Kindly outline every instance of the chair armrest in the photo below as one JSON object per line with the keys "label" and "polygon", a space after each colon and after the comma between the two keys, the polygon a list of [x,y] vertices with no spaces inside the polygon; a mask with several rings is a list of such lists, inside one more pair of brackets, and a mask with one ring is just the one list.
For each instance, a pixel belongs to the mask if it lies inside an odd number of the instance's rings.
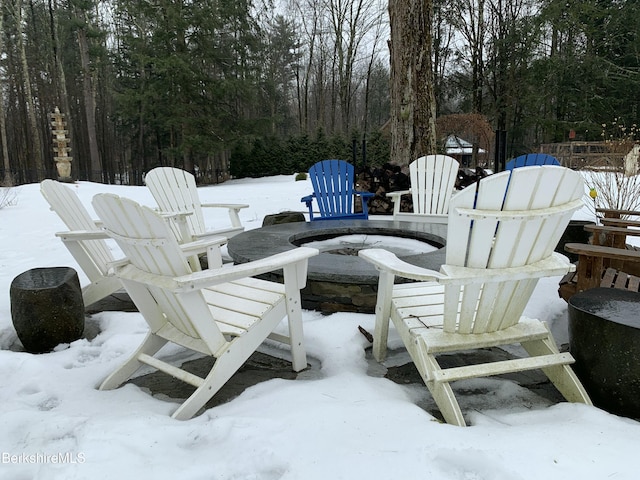
{"label": "chair armrest", "polygon": [[209,232],[205,232],[191,236],[197,241],[206,240],[210,238],[225,237],[228,241],[228,238],[244,231],[244,227],[240,226],[241,227],[231,227],[219,229]]}
{"label": "chair armrest", "polygon": [[411,194],[412,190],[410,189],[408,190],[388,192],[384,195],[391,198],[394,204],[393,209],[393,215],[395,216],[400,213],[401,201],[401,196],[407,194]]}
{"label": "chair armrest", "polygon": [[[227,243],[228,239],[220,235],[206,239],[202,239],[179,245],[183,254],[187,260],[202,253],[206,253],[208,267],[209,269],[222,267],[223,263],[222,254],[220,250],[221,246]],[[199,261],[197,264],[199,268]]]}
{"label": "chair armrest", "polygon": [[315,198],[315,193],[306,196],[301,198],[301,202],[305,203],[307,208],[308,208],[309,217],[310,221],[313,221],[314,216],[313,207],[313,198]]}
{"label": "chair armrest", "polygon": [[319,254],[318,249],[307,247],[299,247],[292,250],[280,253],[261,259],[246,263],[221,268],[213,270],[207,270],[179,277],[174,278],[175,286],[174,291],[179,292],[184,292],[197,290],[217,284],[275,271],[283,268],[288,265],[304,261],[305,262],[311,257]]}
{"label": "chair armrest", "polygon": [[355,194],[360,196],[366,198],[374,197],[375,195],[376,194],[371,192],[365,191],[354,191]]}
{"label": "chair armrest", "polygon": [[442,271],[448,276],[439,283],[448,284],[468,284],[494,282],[513,281],[554,276],[560,276],[564,275],[570,271],[576,271],[576,266],[569,262],[567,257],[554,251],[550,256],[539,261],[528,265],[502,268],[495,268],[491,269],[462,267],[449,265],[442,265]]}
{"label": "chair armrest", "polygon": [[195,212],[176,212],[158,211],[159,214],[162,218],[176,220],[176,221],[180,221],[185,220],[187,216],[191,215]]}
{"label": "chair armrest", "polygon": [[238,211],[245,208],[247,208],[250,206],[247,204],[233,204],[213,203],[203,203],[200,207],[207,208],[225,208]]}
{"label": "chair armrest", "polygon": [[616,235],[620,235],[627,236],[625,235],[634,236],[640,236],[640,229],[635,229],[622,227],[610,226],[589,225],[585,225],[584,230],[589,232],[611,234]]}
{"label": "chair armrest", "polygon": [[533,264],[517,267],[499,268],[493,269],[475,268],[447,265],[443,265],[440,272],[422,268],[405,262],[392,253],[383,249],[367,249],[359,251],[359,255],[369,261],[380,271],[385,271],[404,278],[422,281],[436,281],[442,284],[464,284],[507,281],[563,275],[575,268],[563,254],[554,253],[550,256]]}
{"label": "chair armrest", "polygon": [[244,208],[248,208],[250,206],[246,204],[233,204],[211,203],[205,203],[200,205],[201,207],[212,208],[224,208],[228,209],[228,213],[231,221],[232,226],[236,228],[243,228],[239,216],[239,211]]}
{"label": "chair armrest", "polygon": [[633,250],[629,250],[625,248],[618,248],[595,245],[576,243],[567,243],[564,247],[565,251],[586,256],[607,258],[615,260],[619,260],[632,261],[636,262],[640,261],[640,251]]}
{"label": "chair armrest", "polygon": [[208,249],[214,246],[219,247],[226,244],[229,240],[225,237],[221,236],[216,236],[208,239],[203,239],[183,244],[180,245],[180,249],[185,256],[190,256],[196,254],[202,253],[206,253]]}
{"label": "chair armrest", "polygon": [[605,226],[629,227],[640,227],[640,220],[633,220],[614,218],[604,217],[600,219],[600,223]]}
{"label": "chair armrest", "polygon": [[387,250],[381,249],[365,249],[359,251],[358,255],[374,265],[378,271],[385,271],[404,278],[425,281],[431,281],[445,278],[446,276],[436,271],[416,266],[408,263],[400,259],[393,253]]}
{"label": "chair armrest", "polygon": [[614,218],[619,218],[624,215],[625,216],[640,216],[640,211],[626,210],[621,209],[601,208],[596,208],[596,213],[603,213],[605,217]]}
{"label": "chair armrest", "polygon": [[397,198],[399,199],[402,195],[411,194],[412,190],[410,189],[408,190],[398,191],[386,192],[385,195],[394,199],[393,202],[397,201],[395,199]]}
{"label": "chair armrest", "polygon": [[106,231],[102,230],[75,230],[71,231],[58,232],[54,234],[64,242],[72,241],[74,242],[86,240],[101,240],[110,238]]}

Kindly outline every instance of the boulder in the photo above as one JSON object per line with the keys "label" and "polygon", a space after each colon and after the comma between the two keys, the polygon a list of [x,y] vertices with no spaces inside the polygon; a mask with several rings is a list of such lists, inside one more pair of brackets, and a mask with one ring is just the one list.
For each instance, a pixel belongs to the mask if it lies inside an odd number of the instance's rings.
{"label": "boulder", "polygon": [[300,222],[305,222],[305,217],[303,213],[290,211],[273,214],[264,216],[262,227],[268,226],[287,223]]}
{"label": "boulder", "polygon": [[81,289],[77,273],[74,269],[68,267],[33,268],[17,276],[11,283],[10,290],[11,315],[15,330],[26,351],[33,353],[42,353],[49,352],[59,344],[73,342],[81,337],[84,329],[84,307]]}

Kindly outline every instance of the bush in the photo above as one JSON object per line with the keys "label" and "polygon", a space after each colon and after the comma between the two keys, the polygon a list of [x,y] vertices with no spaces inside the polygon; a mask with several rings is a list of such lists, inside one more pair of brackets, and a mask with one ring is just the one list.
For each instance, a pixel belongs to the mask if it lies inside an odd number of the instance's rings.
{"label": "bush", "polygon": [[298,172],[295,177],[295,181],[303,181],[307,179],[307,173],[303,172]]}
{"label": "bush", "polygon": [[1,209],[7,206],[14,206],[17,202],[17,193],[13,186],[13,182],[10,180],[6,180],[0,183],[0,209]]}

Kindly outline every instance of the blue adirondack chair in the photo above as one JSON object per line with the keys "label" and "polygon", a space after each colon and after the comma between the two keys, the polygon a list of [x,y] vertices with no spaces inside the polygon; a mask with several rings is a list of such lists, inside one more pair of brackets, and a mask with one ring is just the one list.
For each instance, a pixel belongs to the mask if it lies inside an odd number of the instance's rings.
{"label": "blue adirondack chair", "polygon": [[[310,221],[329,219],[368,219],[368,210],[367,201],[374,193],[355,191],[355,174],[353,165],[343,160],[324,160],[313,165],[308,171],[315,192],[301,199],[309,208]],[[356,195],[362,199],[362,212],[354,212],[354,200]],[[318,205],[320,217],[314,217],[313,202],[314,197]]]}
{"label": "blue adirondack chair", "polygon": [[526,166],[547,165],[553,165],[560,166],[559,161],[554,157],[550,155],[537,153],[535,154],[527,154],[519,156],[513,159],[506,163],[505,170],[512,170],[515,168]]}

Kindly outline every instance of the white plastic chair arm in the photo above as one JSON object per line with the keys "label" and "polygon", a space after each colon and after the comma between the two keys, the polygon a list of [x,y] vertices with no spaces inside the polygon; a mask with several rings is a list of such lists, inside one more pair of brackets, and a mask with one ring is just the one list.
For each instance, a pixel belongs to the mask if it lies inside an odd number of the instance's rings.
{"label": "white plastic chair arm", "polygon": [[226,244],[229,240],[225,237],[221,236],[214,236],[216,237],[211,237],[205,240],[199,240],[179,245],[182,251],[185,256],[190,256],[196,254],[202,253],[206,253],[210,247],[215,246],[219,247]]}
{"label": "white plastic chair arm", "polygon": [[439,283],[464,284],[510,281],[517,281],[527,279],[540,278],[554,276],[561,276],[570,271],[575,271],[576,266],[570,262],[565,255],[555,252],[551,256],[529,265],[503,268],[495,268],[489,269],[464,267],[448,265],[444,265],[440,268],[446,276]]}
{"label": "white plastic chair arm", "polygon": [[233,204],[211,203],[206,203],[201,205],[202,207],[213,208],[227,208],[228,212],[231,222],[232,226],[236,228],[243,228],[239,217],[239,211],[244,208],[248,208],[250,206],[246,204]]}
{"label": "white plastic chair arm", "polygon": [[247,204],[232,204],[212,203],[205,203],[201,204],[202,207],[221,208],[225,208],[229,209],[238,210],[245,208],[247,208],[250,206]]}
{"label": "white plastic chair arm", "polygon": [[240,233],[244,231],[244,227],[227,227],[229,228],[216,229],[215,231],[202,233],[193,235],[192,236],[195,240],[193,241],[205,241],[211,238],[217,238],[221,236],[228,238],[231,234],[235,234]]}
{"label": "white plastic chair arm", "polygon": [[309,260],[307,259],[320,253],[317,249],[308,247],[299,247],[292,250],[276,254],[265,258],[242,264],[224,267],[212,270],[206,270],[188,275],[175,278],[175,287],[174,291],[191,291],[200,289],[217,284],[271,272],[278,270],[288,265]]}
{"label": "white plastic chair arm", "polygon": [[441,272],[437,272],[410,264],[400,259],[393,253],[383,249],[366,249],[360,251],[358,255],[371,263],[380,271],[385,271],[404,278],[422,281],[436,281],[442,284],[463,284],[512,281],[563,275],[576,269],[564,255],[555,252],[550,256],[535,263],[519,267],[512,267],[497,269],[473,268],[448,265],[442,265]]}
{"label": "white plastic chair arm", "polygon": [[401,197],[403,195],[412,193],[410,188],[409,190],[399,191],[388,192],[387,191],[386,196],[391,198],[394,204],[393,216],[399,213],[400,213],[400,209]]}
{"label": "white plastic chair arm", "polygon": [[191,211],[187,212],[174,212],[158,211],[162,218],[175,220],[177,221],[181,221],[185,220],[187,216],[192,215],[195,213]]}
{"label": "white plastic chair arm", "polygon": [[190,242],[180,245],[183,254],[190,262],[192,261],[197,262],[194,268],[200,269],[199,261],[195,257],[202,253],[206,253],[208,268],[220,268],[223,264],[222,254],[220,250],[221,246],[227,243],[228,239],[225,237],[218,235],[207,239],[203,239]]}
{"label": "white plastic chair arm", "polygon": [[412,193],[411,192],[411,190],[404,190],[402,191],[398,191],[386,192],[385,195],[389,197],[395,198],[397,197],[398,198],[402,196],[403,195]]}
{"label": "white plastic chair arm", "polygon": [[445,278],[445,275],[433,270],[427,269],[410,264],[400,259],[393,253],[387,250],[381,249],[366,249],[358,252],[358,255],[374,265],[377,270],[381,271],[385,271],[401,277],[424,281],[432,281]]}
{"label": "white plastic chair arm", "polygon": [[65,242],[71,241],[74,242],[88,240],[99,240],[108,239],[109,235],[103,230],[75,230],[73,231],[56,232],[55,235]]}

